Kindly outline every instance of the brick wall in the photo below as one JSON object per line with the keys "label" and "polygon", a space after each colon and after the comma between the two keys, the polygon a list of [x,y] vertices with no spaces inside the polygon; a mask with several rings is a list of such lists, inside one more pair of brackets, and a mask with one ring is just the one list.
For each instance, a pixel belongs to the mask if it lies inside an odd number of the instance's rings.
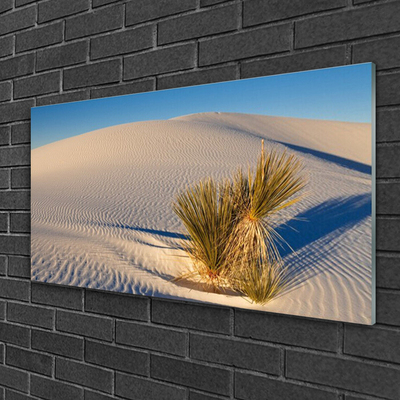
{"label": "brick wall", "polygon": [[[0,0],[0,400],[48,399],[53,400],[142,399],[195,400],[230,399],[255,400],[320,399],[325,400],[400,399],[400,45],[400,1],[336,0],[129,0]],[[30,107],[71,101],[349,64],[374,61],[377,67],[377,325],[369,327],[123,295],[35,283],[30,283],[30,169]]]}

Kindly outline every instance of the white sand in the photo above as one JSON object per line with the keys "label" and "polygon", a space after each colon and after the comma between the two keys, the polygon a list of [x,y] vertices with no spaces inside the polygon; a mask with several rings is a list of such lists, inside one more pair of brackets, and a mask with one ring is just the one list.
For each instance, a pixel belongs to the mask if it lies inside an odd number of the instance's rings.
{"label": "white sand", "polygon": [[[32,280],[169,298],[190,300],[290,314],[368,324],[372,322],[371,215],[371,125],[364,124],[225,113],[206,113],[186,116],[165,121],[140,122],[105,128],[43,146],[32,151]],[[176,191],[206,176],[225,177],[240,166],[254,165],[260,152],[260,138],[265,138],[267,147],[287,148],[303,160],[310,179],[307,198],[281,214],[274,222],[282,235],[295,250],[296,255],[283,248],[284,260],[297,275],[290,289],[266,305],[259,306],[238,295],[210,293],[191,283],[172,283],[171,279],[186,271],[191,264],[184,252],[173,249],[182,232],[182,226],[170,207]]]}

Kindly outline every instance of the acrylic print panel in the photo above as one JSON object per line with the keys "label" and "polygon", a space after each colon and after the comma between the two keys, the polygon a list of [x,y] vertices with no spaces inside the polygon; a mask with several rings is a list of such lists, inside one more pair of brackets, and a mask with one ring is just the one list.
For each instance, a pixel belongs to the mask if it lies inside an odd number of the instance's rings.
{"label": "acrylic print panel", "polygon": [[236,307],[248,309],[372,325],[375,320],[374,239],[375,77],[374,64],[356,65],[265,77],[33,108],[32,113],[32,280],[36,281]]}

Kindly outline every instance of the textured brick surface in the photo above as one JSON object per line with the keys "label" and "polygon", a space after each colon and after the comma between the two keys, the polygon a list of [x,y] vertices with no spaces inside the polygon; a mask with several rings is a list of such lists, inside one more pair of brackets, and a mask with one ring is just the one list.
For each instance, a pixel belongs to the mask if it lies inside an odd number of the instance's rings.
{"label": "textured brick surface", "polygon": [[392,289],[400,289],[400,258],[396,257],[391,257],[383,255],[379,255],[377,258],[377,269],[376,273],[377,287]]}
{"label": "textured brick surface", "polygon": [[34,26],[35,22],[36,14],[36,9],[33,5],[31,7],[11,12],[6,14],[0,15],[0,35],[16,31],[33,26]]}
{"label": "textured brick surface", "polygon": [[63,38],[63,29],[64,31],[63,23],[60,22],[25,32],[16,35],[16,51],[19,52],[46,46],[61,42]]}
{"label": "textured brick surface", "polygon": [[[31,52],[30,54],[23,55],[7,59],[0,62],[0,80],[3,80],[33,73],[34,69],[34,56]],[[5,122],[13,121],[12,120],[4,121]]]}
{"label": "textured brick surface", "polygon": [[62,287],[52,285],[48,285],[40,283],[32,283],[32,302],[64,308],[70,309],[81,310],[82,308],[82,289]]}
{"label": "textured brick surface", "polygon": [[30,123],[18,123],[20,124],[13,125],[11,129],[11,143],[14,144],[21,144],[30,143],[30,127],[31,129]]}
{"label": "textured brick surface", "polygon": [[30,187],[30,168],[17,168],[11,170],[11,186],[13,189],[28,188]]}
{"label": "textured brick surface", "polygon": [[19,348],[12,346],[7,346],[6,364],[22,369],[34,372],[43,375],[51,376],[52,373],[53,361],[52,357],[43,354],[28,350]]}
{"label": "textured brick surface", "polygon": [[78,12],[84,11],[89,9],[89,0],[50,0],[43,2],[39,3],[38,8],[38,22],[41,23],[52,20],[68,16],[74,14]]}
{"label": "textured brick surface", "polygon": [[28,304],[12,303],[11,302],[8,304],[7,317],[8,321],[45,328],[52,329],[54,325],[55,315],[54,310],[42,307],[34,306]]}
{"label": "textured brick surface", "polygon": [[50,72],[26,78],[20,78],[14,82],[14,96],[16,99],[30,96],[39,95],[55,92],[59,91],[60,73],[58,72]]}
{"label": "textured brick surface", "polygon": [[61,382],[34,375],[31,378],[31,394],[47,400],[59,399],[62,400],[68,400],[72,399],[83,400],[83,389]]}
{"label": "textured brick surface", "polygon": [[154,90],[155,83],[154,82],[154,78],[148,78],[143,80],[117,85],[112,85],[103,87],[95,88],[91,90],[91,98],[98,98],[115,96],[120,95],[125,95],[134,93],[145,92]]}
{"label": "textured brick surface", "polygon": [[0,322],[0,341],[2,342],[9,343],[25,347],[29,347],[30,337],[30,332],[28,328],[4,322]]}

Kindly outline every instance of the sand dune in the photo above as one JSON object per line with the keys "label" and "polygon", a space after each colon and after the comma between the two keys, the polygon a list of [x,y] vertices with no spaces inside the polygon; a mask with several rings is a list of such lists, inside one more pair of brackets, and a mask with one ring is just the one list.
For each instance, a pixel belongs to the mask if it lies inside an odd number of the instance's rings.
{"label": "sand dune", "polygon": [[[106,128],[49,144],[32,151],[32,280],[212,303],[291,314],[361,323],[371,323],[371,176],[371,125],[364,124],[225,113],[206,113],[186,116],[164,121],[139,122]],[[240,166],[254,165],[260,150],[260,138],[266,139],[266,146],[290,150],[304,161],[310,180],[307,199],[278,216],[274,222],[279,231],[297,253],[291,253],[287,247],[281,248],[284,258],[296,277],[291,287],[283,295],[264,306],[256,305],[238,295],[209,293],[190,283],[172,283],[171,279],[186,271],[191,264],[185,254],[173,248],[181,238],[182,226],[171,209],[171,203],[177,191],[189,184],[210,175],[218,178],[228,176]]]}

